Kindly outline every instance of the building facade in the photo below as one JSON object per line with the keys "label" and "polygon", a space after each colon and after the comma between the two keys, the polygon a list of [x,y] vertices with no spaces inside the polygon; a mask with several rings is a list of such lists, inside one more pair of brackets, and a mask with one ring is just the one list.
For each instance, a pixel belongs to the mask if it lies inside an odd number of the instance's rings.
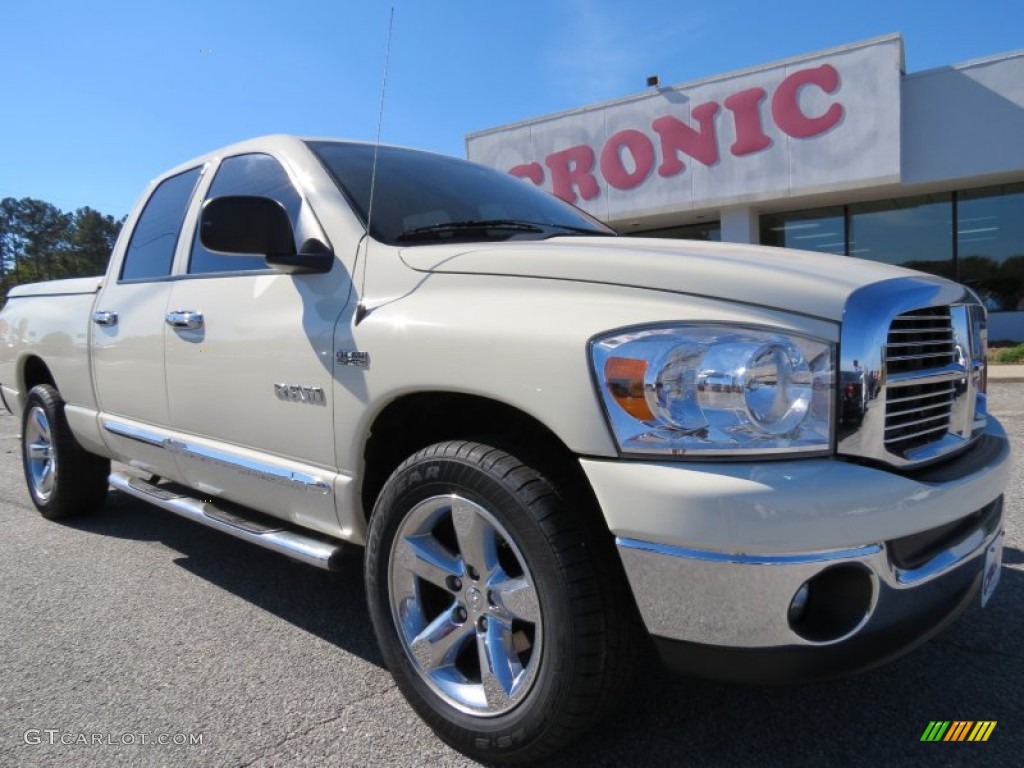
{"label": "building facade", "polygon": [[877,260],[951,277],[974,288],[990,309],[990,339],[1024,341],[1024,50],[912,74],[905,73],[902,37],[891,35],[753,68],[475,133],[466,138],[469,159],[506,170],[583,208],[625,234],[761,243]]}

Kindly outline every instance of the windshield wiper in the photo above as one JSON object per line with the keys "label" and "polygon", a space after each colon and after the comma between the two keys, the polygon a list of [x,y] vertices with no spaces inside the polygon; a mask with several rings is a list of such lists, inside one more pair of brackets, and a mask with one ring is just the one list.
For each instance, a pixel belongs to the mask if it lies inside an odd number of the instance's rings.
{"label": "windshield wiper", "polygon": [[397,240],[406,241],[425,239],[440,235],[493,230],[519,232],[541,233],[545,231],[539,226],[529,222],[501,219],[492,219],[488,220],[470,220],[440,223],[408,229],[398,235]]}
{"label": "windshield wiper", "polygon": [[601,236],[616,236],[614,232],[610,231],[606,231],[590,228],[564,224],[550,223],[543,226],[555,228],[569,232],[586,235]]}

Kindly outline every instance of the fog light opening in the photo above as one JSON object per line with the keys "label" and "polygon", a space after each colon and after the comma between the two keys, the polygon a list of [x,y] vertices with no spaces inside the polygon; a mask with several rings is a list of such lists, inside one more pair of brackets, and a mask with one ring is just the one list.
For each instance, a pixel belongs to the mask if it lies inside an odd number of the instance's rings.
{"label": "fog light opening", "polygon": [[874,594],[874,582],[869,571],[861,565],[838,565],[823,571],[807,581],[795,593],[788,610],[789,625],[796,634],[808,641],[821,643],[837,641],[851,634],[863,625],[871,610]]}

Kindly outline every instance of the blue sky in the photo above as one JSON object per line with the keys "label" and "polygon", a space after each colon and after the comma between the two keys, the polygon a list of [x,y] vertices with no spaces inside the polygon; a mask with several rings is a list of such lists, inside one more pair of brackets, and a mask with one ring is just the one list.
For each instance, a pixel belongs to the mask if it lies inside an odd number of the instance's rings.
{"label": "blue sky", "polygon": [[5,108],[0,116],[0,197],[37,197],[67,210],[87,205],[118,217],[128,212],[150,178],[194,156],[236,140],[276,132],[372,140],[375,136],[389,11],[396,8],[382,141],[463,155],[466,133],[643,91],[646,75],[659,73],[663,85],[672,85],[893,32],[904,34],[907,70],[913,72],[1024,48],[1024,4],[1007,0],[807,2],[644,0],[425,0],[243,1],[90,2],[6,0],[0,14],[0,67]]}

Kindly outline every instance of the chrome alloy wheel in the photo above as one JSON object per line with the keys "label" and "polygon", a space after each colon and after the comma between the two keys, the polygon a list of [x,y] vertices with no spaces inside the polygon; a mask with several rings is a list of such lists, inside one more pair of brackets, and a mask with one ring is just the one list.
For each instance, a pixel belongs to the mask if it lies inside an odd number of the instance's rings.
{"label": "chrome alloy wheel", "polygon": [[539,602],[534,580],[522,555],[504,527],[482,506],[456,495],[430,497],[417,504],[401,522],[390,553],[388,584],[392,614],[404,649],[417,672],[430,688],[456,709],[476,716],[496,716],[512,710],[526,696],[538,675],[543,637]]}
{"label": "chrome alloy wheel", "polygon": [[39,406],[33,406],[27,417],[23,437],[27,468],[33,494],[40,503],[48,501],[54,490],[57,470],[57,460],[51,432],[50,422],[43,408]]}

